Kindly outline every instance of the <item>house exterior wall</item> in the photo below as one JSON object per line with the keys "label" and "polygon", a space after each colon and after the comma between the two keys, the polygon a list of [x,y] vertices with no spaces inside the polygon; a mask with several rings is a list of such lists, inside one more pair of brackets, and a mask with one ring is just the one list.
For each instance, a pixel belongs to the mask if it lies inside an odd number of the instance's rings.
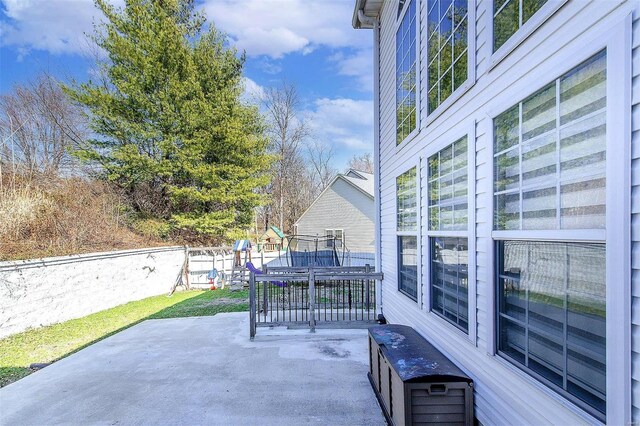
{"label": "house exterior wall", "polygon": [[297,227],[297,235],[324,236],[326,229],[343,229],[346,247],[352,252],[374,253],[374,223],[375,215],[373,199],[339,177],[314,203],[300,218],[296,223]]}
{"label": "house exterior wall", "polygon": [[[419,133],[396,147],[395,74],[397,1],[385,1],[379,15],[379,126],[379,176],[380,260],[385,277],[382,288],[382,310],[389,322],[411,325],[448,355],[475,380],[476,416],[482,424],[568,424],[599,423],[596,419],[543,384],[495,354],[495,307],[493,237],[493,118],[602,49],[607,47],[607,132],[618,132],[620,145],[632,143],[630,172],[631,188],[621,172],[618,185],[620,200],[630,203],[631,212],[607,194],[607,210],[619,211],[618,222],[631,224],[626,229],[631,249],[617,246],[607,239],[607,274],[620,273],[622,285],[615,288],[607,276],[607,319],[622,324],[613,335],[607,331],[607,364],[624,364],[607,371],[607,421],[612,424],[631,417],[635,423],[640,419],[640,220],[640,1],[605,0],[597,1],[568,0],[506,56],[496,63],[491,48],[491,0],[469,1],[470,16],[475,15],[469,31],[475,31],[475,42],[469,60],[475,62],[472,85],[435,118],[426,116],[427,54],[426,43],[427,0],[417,0],[421,26],[418,70],[420,108]],[[427,238],[426,234],[427,158],[464,135],[468,135],[471,154],[469,168],[475,187],[469,189],[470,197],[469,214],[474,214],[469,232],[470,271],[469,276],[469,335],[465,334],[428,310],[429,287]],[[419,231],[418,302],[413,301],[398,291],[396,211],[396,177],[414,166],[419,167]],[[610,151],[606,157],[624,156],[624,149]],[[612,306],[611,293],[620,304],[619,309]],[[612,263],[616,253],[623,263]],[[629,266],[622,271],[616,266],[625,263]],[[618,343],[623,355],[613,351]],[[607,176],[607,188],[615,181]],[[623,157],[618,164],[627,169]],[[623,278],[631,274],[631,283]],[[624,384],[614,384],[614,377]],[[613,72],[609,64],[617,64]],[[607,218],[608,230],[612,219]],[[631,96],[627,103],[625,92]]]}

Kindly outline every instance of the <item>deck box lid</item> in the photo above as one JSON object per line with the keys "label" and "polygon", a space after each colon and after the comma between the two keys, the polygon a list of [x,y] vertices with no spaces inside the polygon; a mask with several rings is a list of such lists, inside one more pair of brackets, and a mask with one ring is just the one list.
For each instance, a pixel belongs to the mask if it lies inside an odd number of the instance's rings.
{"label": "deck box lid", "polygon": [[402,325],[382,325],[369,328],[369,333],[379,346],[387,360],[393,367],[403,382],[423,382],[432,381],[453,382],[463,381],[469,383],[473,380],[411,327]]}

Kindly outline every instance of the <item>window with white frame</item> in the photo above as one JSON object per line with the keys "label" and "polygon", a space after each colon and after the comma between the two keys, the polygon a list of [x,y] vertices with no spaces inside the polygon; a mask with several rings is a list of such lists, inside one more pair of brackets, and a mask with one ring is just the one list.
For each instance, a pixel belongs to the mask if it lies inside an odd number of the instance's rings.
{"label": "window with white frame", "polygon": [[[606,410],[606,271],[604,231],[605,223],[606,109],[606,52],[602,51],[498,116],[494,120],[494,236],[498,237],[496,244],[497,279],[498,353],[602,420]],[[545,230],[554,230],[554,241],[548,241],[537,235]]]}
{"label": "window with white frame", "polygon": [[335,247],[339,248],[343,246],[344,236],[343,238],[344,233],[342,229],[326,229],[325,231],[326,243],[326,247],[334,247],[334,241],[335,243]]}
{"label": "window with white frame", "polygon": [[529,20],[549,0],[493,0],[493,51],[495,52]]}
{"label": "window with white frame", "polygon": [[417,81],[416,74],[417,70],[416,61],[417,54],[416,19],[416,0],[406,0],[399,8],[399,20],[396,36],[396,125],[397,146],[416,129],[417,121]]}
{"label": "window with white frame", "polygon": [[418,242],[417,205],[417,166],[402,174],[396,178],[397,231],[398,265],[398,290],[417,302],[418,286],[418,278],[417,274],[418,258],[418,253],[417,246]]}
{"label": "window with white frame", "polygon": [[428,65],[427,69],[428,77],[428,113],[432,112],[441,104],[458,88],[468,79],[468,0],[429,0],[427,4],[428,10],[427,18],[428,38]]}
{"label": "window with white frame", "polygon": [[469,323],[468,306],[468,240],[467,236],[468,222],[468,141],[466,136],[429,157],[428,170],[428,209],[429,223],[428,230],[430,257],[430,272],[431,311],[437,314],[465,332],[468,332]]}

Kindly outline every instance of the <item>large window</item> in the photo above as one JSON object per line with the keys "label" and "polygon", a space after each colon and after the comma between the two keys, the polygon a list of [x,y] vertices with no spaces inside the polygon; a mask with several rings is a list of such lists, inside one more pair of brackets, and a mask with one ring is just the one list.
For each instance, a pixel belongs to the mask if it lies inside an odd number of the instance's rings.
{"label": "large window", "polygon": [[493,0],[493,9],[494,13],[493,22],[493,51],[496,51],[512,36],[548,1],[546,0]]}
{"label": "large window", "polygon": [[417,50],[416,23],[416,0],[405,1],[399,12],[401,19],[396,34],[396,113],[397,121],[396,126],[397,144],[401,143],[409,134],[415,130],[417,122],[416,89],[416,54]]}
{"label": "large window", "polygon": [[468,241],[466,234],[468,227],[468,146],[467,137],[463,137],[429,158],[429,198],[428,202],[429,216],[429,234],[431,278],[430,282],[431,296],[431,310],[464,331],[468,333]]}
{"label": "large window", "polygon": [[[498,350],[500,354],[598,417],[604,420],[606,378],[605,251],[604,235],[605,221],[606,117],[606,54],[602,51],[506,111],[494,119],[494,228],[499,239],[496,245],[498,312]],[[554,230],[553,242],[541,240],[540,231]]]}
{"label": "large window", "polygon": [[428,113],[432,112],[450,96],[468,77],[468,7],[467,0],[429,0],[428,5],[428,43]]}
{"label": "large window", "polygon": [[396,177],[397,230],[398,264],[398,289],[412,299],[417,301],[418,287],[417,269],[418,261],[418,256],[417,243],[418,239],[417,208],[417,166]]}
{"label": "large window", "polygon": [[596,229],[604,228],[605,212],[606,79],[605,56],[604,52],[595,56],[494,119],[494,164],[495,230]]}
{"label": "large window", "polygon": [[593,408],[604,416],[606,383],[605,244],[504,241],[498,244],[499,341],[498,348],[505,356],[526,368],[536,376],[569,396]]}

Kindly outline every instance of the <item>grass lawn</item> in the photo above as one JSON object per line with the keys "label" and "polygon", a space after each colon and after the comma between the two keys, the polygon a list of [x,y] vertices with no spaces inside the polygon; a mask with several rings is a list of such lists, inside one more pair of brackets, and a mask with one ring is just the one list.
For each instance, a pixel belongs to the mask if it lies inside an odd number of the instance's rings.
{"label": "grass lawn", "polygon": [[147,319],[154,319],[212,315],[223,312],[248,311],[248,291],[232,292],[227,289],[211,291],[194,290],[175,293],[171,296],[161,295],[125,304],[81,318],[16,334],[0,340],[0,388],[31,373],[30,364],[52,362],[69,355],[85,347]]}

